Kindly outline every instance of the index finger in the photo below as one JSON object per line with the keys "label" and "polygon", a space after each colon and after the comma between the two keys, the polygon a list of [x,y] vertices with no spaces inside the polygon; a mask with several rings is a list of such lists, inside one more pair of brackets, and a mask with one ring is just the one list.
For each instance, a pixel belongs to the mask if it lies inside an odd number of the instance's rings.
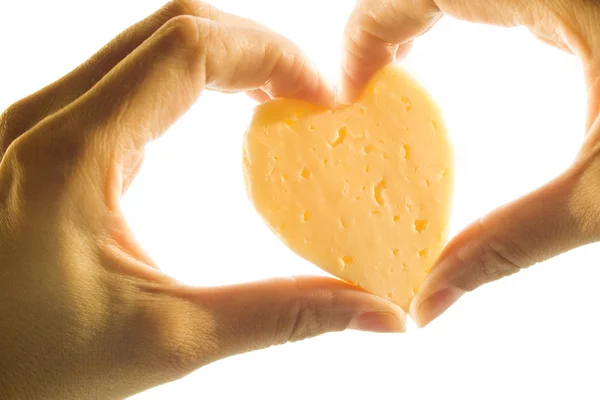
{"label": "index finger", "polygon": [[[287,39],[274,33],[237,24],[232,25],[189,16],[181,16],[172,19],[161,27],[155,34],[114,68],[93,88],[69,106],[47,120],[47,124],[57,124],[68,134],[75,132],[69,140],[93,143],[89,136],[97,136],[102,145],[87,154],[113,157],[116,149],[119,157],[125,157],[124,153],[137,152],[148,142],[158,137],[193,104],[204,88],[223,91],[245,91],[261,88],[275,97],[291,97],[323,105],[334,103],[332,91],[316,69],[312,67],[300,49]],[[108,149],[108,154],[97,154],[101,148]]]}

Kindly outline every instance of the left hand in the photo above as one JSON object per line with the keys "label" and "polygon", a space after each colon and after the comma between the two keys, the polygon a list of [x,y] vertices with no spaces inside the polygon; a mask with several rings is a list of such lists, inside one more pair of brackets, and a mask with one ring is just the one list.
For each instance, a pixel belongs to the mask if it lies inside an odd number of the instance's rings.
{"label": "left hand", "polygon": [[327,278],[287,278],[227,287],[209,288],[187,287],[162,273],[133,238],[118,204],[141,165],[145,144],[159,136],[194,103],[203,90],[252,91],[255,97],[295,97],[327,106],[332,104],[332,92],[294,44],[280,36],[248,20],[229,15],[198,1],[173,1],[147,19],[131,27],[75,71],[46,88],[14,104],[0,117],[0,398],[120,398],[178,378],[206,364],[234,354],[349,328],[379,331],[403,331],[404,313],[391,303],[339,281]]}
{"label": "left hand", "polygon": [[573,164],[551,182],[479,219],[457,235],[445,248],[430,275],[426,278],[411,304],[411,313],[418,325],[424,326],[443,313],[464,294],[484,284],[509,275],[577,247],[600,240],[600,208],[598,204],[600,187],[600,2],[581,0],[562,1],[556,0],[359,0],[346,26],[340,100],[346,104],[354,101],[373,74],[385,65],[406,54],[415,38],[425,33],[445,14],[468,21],[506,26],[523,25],[543,41],[579,56],[583,63],[588,87],[588,131],[582,147]]}

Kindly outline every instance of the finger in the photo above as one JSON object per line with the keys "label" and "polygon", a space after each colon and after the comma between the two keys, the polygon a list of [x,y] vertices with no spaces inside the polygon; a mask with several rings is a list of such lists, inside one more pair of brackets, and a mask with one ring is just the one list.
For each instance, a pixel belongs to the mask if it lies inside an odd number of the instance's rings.
{"label": "finger", "polygon": [[[223,90],[247,91],[261,88],[274,97],[293,97],[314,102],[331,103],[332,93],[330,89],[296,46],[282,37],[269,32],[246,27],[230,26],[204,19],[186,16],[180,16],[169,21],[147,41],[116,67],[91,90],[54,118],[56,124],[67,123],[78,136],[82,136],[80,130],[88,131],[104,144],[98,148],[108,148],[111,158],[116,147],[124,151],[138,151],[149,141],[157,137],[192,105],[204,87]],[[89,138],[82,137],[81,141],[92,142]]]}
{"label": "finger", "polygon": [[537,36],[552,42],[559,48],[565,47],[582,58],[587,65],[595,58],[591,55],[597,47],[599,38],[593,21],[600,17],[600,7],[596,2],[582,1],[569,2],[551,1],[530,2],[526,4],[519,0],[500,1],[496,0],[472,1],[442,0],[359,0],[348,21],[345,31],[339,99],[344,103],[351,103],[359,96],[364,86],[375,72],[387,64],[393,61],[397,46],[401,46],[427,31],[444,14],[472,22],[485,23],[503,26],[525,25]]}
{"label": "finger", "polygon": [[[348,329],[376,332],[405,332],[405,315],[399,307],[390,302],[335,279],[320,277],[299,277],[278,279],[226,287],[210,288],[172,287],[160,290],[178,301],[162,303],[160,315],[172,315],[169,325],[176,327],[176,332],[168,335],[176,346],[175,350],[186,348],[186,360],[175,363],[190,371],[212,361],[236,354],[309,338],[326,333]],[[162,353],[173,352],[169,348]]]}
{"label": "finger", "polygon": [[188,10],[179,2],[170,2],[155,13],[121,33],[84,63],[67,75],[46,87],[14,104],[5,115],[11,120],[6,122],[7,130],[3,132],[1,140],[0,155],[4,153],[12,141],[45,118],[66,106],[86,92],[117,64],[148,38],[161,26],[167,21],[175,16],[184,14]]}
{"label": "finger", "polygon": [[191,15],[209,19],[227,24],[267,30],[267,28],[253,21],[223,12],[215,7],[203,2],[194,0],[175,0],[168,3],[153,14],[122,32],[84,63],[68,74],[55,82],[33,94],[13,104],[3,115],[3,121],[0,125],[6,127],[0,131],[0,159],[9,145],[20,135],[33,127],[43,119],[68,105],[92,88],[97,83],[120,62],[153,34],[170,19],[182,15]]}
{"label": "finger", "polygon": [[267,93],[260,89],[254,89],[256,90],[251,90],[247,92],[247,95],[254,100],[259,102],[261,103],[270,100],[271,98]]}
{"label": "finger", "polygon": [[416,1],[392,0],[363,0],[358,2],[350,16],[345,29],[344,35],[341,78],[339,86],[338,101],[343,104],[352,103],[360,94],[371,76],[384,66],[394,61],[397,53],[403,54],[407,52],[411,40],[425,31],[441,17],[441,12],[433,2],[428,0]]}
{"label": "finger", "polygon": [[272,30],[265,26],[255,21],[249,19],[225,12],[206,2],[198,0],[178,0],[188,10],[190,15],[211,20],[216,22],[220,22],[228,25],[232,25],[263,30],[267,32],[272,32]]}
{"label": "finger", "polygon": [[410,52],[413,46],[413,42],[412,40],[410,41],[405,43],[401,45],[399,45],[395,55],[395,59],[397,60],[401,60],[405,58]]}
{"label": "finger", "polygon": [[423,283],[411,304],[411,314],[419,326],[425,326],[444,312],[464,294],[484,284],[507,276],[569,250],[597,240],[598,212],[590,206],[596,203],[580,194],[590,192],[589,180],[590,173],[578,166],[551,183],[524,197],[495,211],[466,228],[451,241],[440,256],[437,265]]}

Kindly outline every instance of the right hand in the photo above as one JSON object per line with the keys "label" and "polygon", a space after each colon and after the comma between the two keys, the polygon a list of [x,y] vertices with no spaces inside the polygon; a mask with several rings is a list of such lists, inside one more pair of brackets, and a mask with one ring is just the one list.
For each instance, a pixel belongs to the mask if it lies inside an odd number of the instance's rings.
{"label": "right hand", "polygon": [[581,0],[564,1],[558,0],[359,0],[348,22],[345,34],[345,49],[343,58],[341,86],[337,101],[349,104],[356,99],[374,73],[398,57],[406,54],[415,38],[425,33],[445,14],[468,21],[506,26],[525,26],[536,36],[546,42],[579,56],[583,63],[588,90],[588,121],[585,142],[571,167],[557,178],[542,187],[478,220],[460,233],[448,244],[411,304],[411,313],[419,326],[424,326],[441,314],[466,292],[577,247],[600,240],[600,65],[600,2]]}

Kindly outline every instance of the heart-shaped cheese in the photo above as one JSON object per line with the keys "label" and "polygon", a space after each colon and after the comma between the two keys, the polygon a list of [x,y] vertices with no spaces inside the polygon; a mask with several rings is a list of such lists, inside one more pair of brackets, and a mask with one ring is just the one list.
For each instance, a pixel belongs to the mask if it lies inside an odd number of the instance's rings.
{"label": "heart-shaped cheese", "polygon": [[387,67],[373,78],[359,101],[353,105],[330,111],[296,100],[273,100],[257,107],[253,120],[245,136],[244,161],[247,192],[256,209],[269,226],[291,250],[329,273],[377,295],[390,299],[405,310],[444,246],[449,218],[452,187],[452,153],[440,111],[424,90],[406,73],[395,67]]}

